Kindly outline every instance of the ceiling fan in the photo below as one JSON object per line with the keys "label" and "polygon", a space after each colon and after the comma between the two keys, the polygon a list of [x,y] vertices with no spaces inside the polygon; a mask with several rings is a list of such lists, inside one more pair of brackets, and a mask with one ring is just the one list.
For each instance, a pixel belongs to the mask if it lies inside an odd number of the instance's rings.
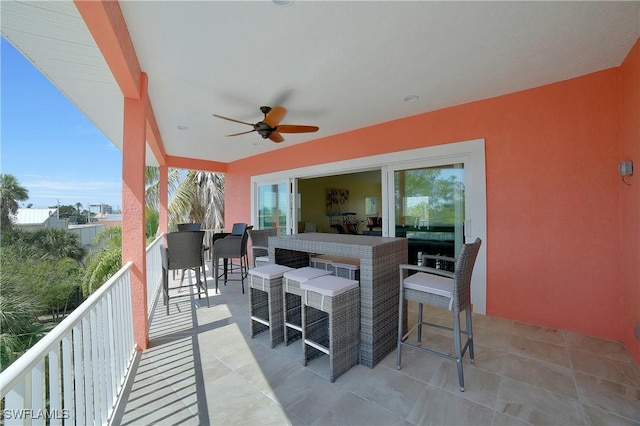
{"label": "ceiling fan", "polygon": [[223,119],[251,126],[253,130],[227,135],[225,136],[236,136],[253,132],[258,132],[264,139],[268,139],[277,143],[285,141],[281,133],[305,133],[318,131],[319,127],[315,126],[279,124],[286,114],[287,110],[281,106],[276,106],[272,108],[267,106],[263,106],[259,108],[264,115],[263,120],[253,124],[230,118],[215,114],[212,116]]}

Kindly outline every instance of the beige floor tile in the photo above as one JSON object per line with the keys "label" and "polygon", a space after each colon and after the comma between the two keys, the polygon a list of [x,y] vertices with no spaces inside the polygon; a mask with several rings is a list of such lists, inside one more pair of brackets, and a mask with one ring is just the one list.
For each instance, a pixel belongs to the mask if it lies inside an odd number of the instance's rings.
{"label": "beige floor tile", "polygon": [[405,421],[403,417],[398,416],[384,409],[378,405],[364,399],[352,393],[348,393],[334,403],[325,407],[323,413],[311,424],[318,425],[365,425],[369,426],[379,425],[384,426],[405,425]]}
{"label": "beige floor tile", "polygon": [[520,356],[515,354],[508,354],[506,361],[506,366],[504,370],[504,376],[542,388],[551,392],[557,393],[577,400],[577,393],[572,370],[558,365]]}
{"label": "beige floor tile", "polygon": [[605,411],[599,408],[593,407],[583,403],[583,411],[585,415],[586,425],[591,426],[607,425],[610,426],[636,426],[640,425],[640,419],[633,421]]}
{"label": "beige floor tile", "polygon": [[506,333],[510,333],[512,327],[513,321],[508,319],[493,316],[477,314],[475,312],[472,316],[472,323],[474,328],[478,327],[483,328],[487,328],[492,330],[501,332]]}
{"label": "beige floor tile", "polygon": [[331,383],[307,369],[302,369],[289,377],[288,379],[273,387],[272,391],[278,403],[283,406],[286,412],[294,416],[305,424],[311,424],[318,418],[326,414],[330,407],[337,405],[342,400],[353,394],[335,383]]}
{"label": "beige floor tile", "polygon": [[[449,355],[454,353],[453,332],[444,332],[436,327],[424,326],[423,327],[421,342],[420,347],[440,352]],[[408,336],[405,342],[411,344],[418,345],[418,338],[417,329],[412,334]]]}
{"label": "beige floor tile", "polygon": [[626,362],[634,362],[634,360],[621,342],[619,342],[587,336],[569,332],[565,332],[565,336],[569,349],[575,349],[594,353],[598,355]]}
{"label": "beige floor tile", "polygon": [[584,423],[580,404],[576,400],[556,394],[535,386],[507,378],[503,378],[495,407],[496,411],[512,416],[534,425],[575,425]]}
{"label": "beige floor tile", "polygon": [[436,372],[429,382],[429,384],[458,395],[473,402],[483,405],[490,409],[494,408],[501,379],[498,375],[487,372],[470,365],[463,366],[463,373],[465,388],[464,392],[460,391],[457,368],[457,364],[454,360],[443,363],[439,370]]}
{"label": "beige floor tile", "polygon": [[575,377],[577,389],[582,402],[591,406],[597,407],[607,412],[635,421],[640,421],[640,390],[632,387],[610,381],[587,374],[576,372]]}
{"label": "beige floor tile", "polygon": [[564,367],[571,368],[568,352],[564,346],[552,344],[516,335],[512,335],[509,344],[509,352],[519,355],[536,359],[543,361],[553,363]]}
{"label": "beige floor tile", "polygon": [[249,424],[285,424],[289,423],[284,409],[267,396],[236,373],[233,372],[217,380],[206,383],[206,395],[210,424],[236,424],[240,425]]}
{"label": "beige floor tile", "polygon": [[496,349],[505,351],[508,350],[511,336],[509,332],[498,329],[494,329],[482,327],[474,327],[473,334],[473,338],[476,343]]}
{"label": "beige floor tile", "polygon": [[[480,369],[488,371],[488,372],[500,375],[503,373],[505,362],[508,352],[504,350],[495,349],[491,347],[479,344],[474,341],[474,361],[473,366]],[[470,364],[470,355],[468,350],[463,359],[465,365]]]}
{"label": "beige floor tile", "polygon": [[170,424],[193,425],[198,425],[207,423],[205,419],[207,419],[207,413],[203,414],[195,413],[178,401],[165,401],[161,404],[144,406],[144,409],[136,410],[135,414],[126,417],[116,424],[124,426],[132,426],[156,424]]}
{"label": "beige floor tile", "polygon": [[404,418],[408,415],[427,384],[410,377],[399,374],[395,371],[387,368],[378,368],[372,369],[359,365],[349,370],[337,379],[336,383],[367,400],[376,404]]}
{"label": "beige floor tile", "polygon": [[578,350],[571,350],[570,353],[571,360],[574,370],[592,375],[614,382],[640,389],[640,366],[634,362],[628,362],[620,361],[589,352]]}
{"label": "beige floor tile", "polygon": [[227,366],[221,361],[214,357],[210,357],[207,363],[202,365],[202,374],[206,381],[214,381],[223,376],[231,372],[231,369]]}
{"label": "beige floor tile", "polygon": [[559,330],[551,328],[514,321],[511,331],[513,335],[518,335],[537,340],[558,345],[565,345],[564,333]]}
{"label": "beige floor tile", "polygon": [[402,352],[401,370],[397,370],[397,350],[395,350],[385,357],[380,363],[383,366],[396,371],[400,374],[409,376],[426,384],[440,367],[443,362],[450,362],[445,359],[432,354],[426,353],[407,347],[403,347]]}
{"label": "beige floor tile", "polygon": [[493,411],[486,407],[468,400],[458,395],[432,386],[428,386],[420,397],[407,419],[411,423],[417,425],[437,425],[441,426],[446,425],[460,426],[469,425],[477,426],[486,425],[491,425],[493,417]]}
{"label": "beige floor tile", "polygon": [[255,363],[248,363],[237,369],[238,374],[239,374],[267,395],[271,397],[275,400],[273,389],[288,380],[296,374],[299,374],[304,368],[303,366],[293,363],[285,357],[277,353],[266,348],[256,348],[251,351],[255,359]]}
{"label": "beige floor tile", "polygon": [[514,417],[498,412],[494,412],[493,423],[492,421],[492,426],[526,426],[530,425],[530,424]]}

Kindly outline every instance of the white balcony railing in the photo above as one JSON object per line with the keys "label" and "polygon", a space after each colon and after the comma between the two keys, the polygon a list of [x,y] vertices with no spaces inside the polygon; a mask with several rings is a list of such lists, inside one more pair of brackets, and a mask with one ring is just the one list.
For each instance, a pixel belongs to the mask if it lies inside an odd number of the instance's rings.
{"label": "white balcony railing", "polygon": [[156,305],[161,285],[162,275],[161,251],[158,249],[164,240],[164,234],[160,234],[146,249],[146,270],[148,317],[150,321]]}
{"label": "white balcony railing", "polygon": [[[130,261],[57,326],[16,361],[0,374],[0,397],[4,400],[2,415],[5,425],[22,424],[72,424],[81,425],[109,423],[114,412],[136,354],[136,348],[134,343],[130,279]],[[163,240],[163,234],[148,246],[146,253],[148,316],[153,312],[161,283],[161,262],[159,246]]]}

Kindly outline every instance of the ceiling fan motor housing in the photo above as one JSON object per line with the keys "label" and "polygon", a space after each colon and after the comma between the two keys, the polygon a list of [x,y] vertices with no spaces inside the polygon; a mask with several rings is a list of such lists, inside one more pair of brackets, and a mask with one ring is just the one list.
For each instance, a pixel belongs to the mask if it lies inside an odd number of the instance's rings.
{"label": "ceiling fan motor housing", "polygon": [[272,132],[276,130],[276,128],[272,128],[267,124],[263,122],[259,122],[254,125],[254,129],[265,139],[269,138]]}

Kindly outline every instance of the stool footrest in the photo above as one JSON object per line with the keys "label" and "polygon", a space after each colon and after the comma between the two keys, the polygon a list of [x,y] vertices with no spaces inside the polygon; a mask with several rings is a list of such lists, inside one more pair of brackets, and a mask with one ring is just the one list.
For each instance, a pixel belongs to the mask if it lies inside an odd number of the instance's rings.
{"label": "stool footrest", "polygon": [[264,325],[269,326],[270,324],[268,320],[265,320],[256,316],[251,316],[251,320],[258,322]]}
{"label": "stool footrest", "polygon": [[328,348],[313,341],[308,339],[305,339],[304,342],[306,344],[318,350],[319,350],[328,355],[330,354],[330,352]]}
{"label": "stool footrest", "polygon": [[299,325],[294,324],[286,322],[285,321],[285,326],[292,329],[299,331],[302,331],[302,327]]}

